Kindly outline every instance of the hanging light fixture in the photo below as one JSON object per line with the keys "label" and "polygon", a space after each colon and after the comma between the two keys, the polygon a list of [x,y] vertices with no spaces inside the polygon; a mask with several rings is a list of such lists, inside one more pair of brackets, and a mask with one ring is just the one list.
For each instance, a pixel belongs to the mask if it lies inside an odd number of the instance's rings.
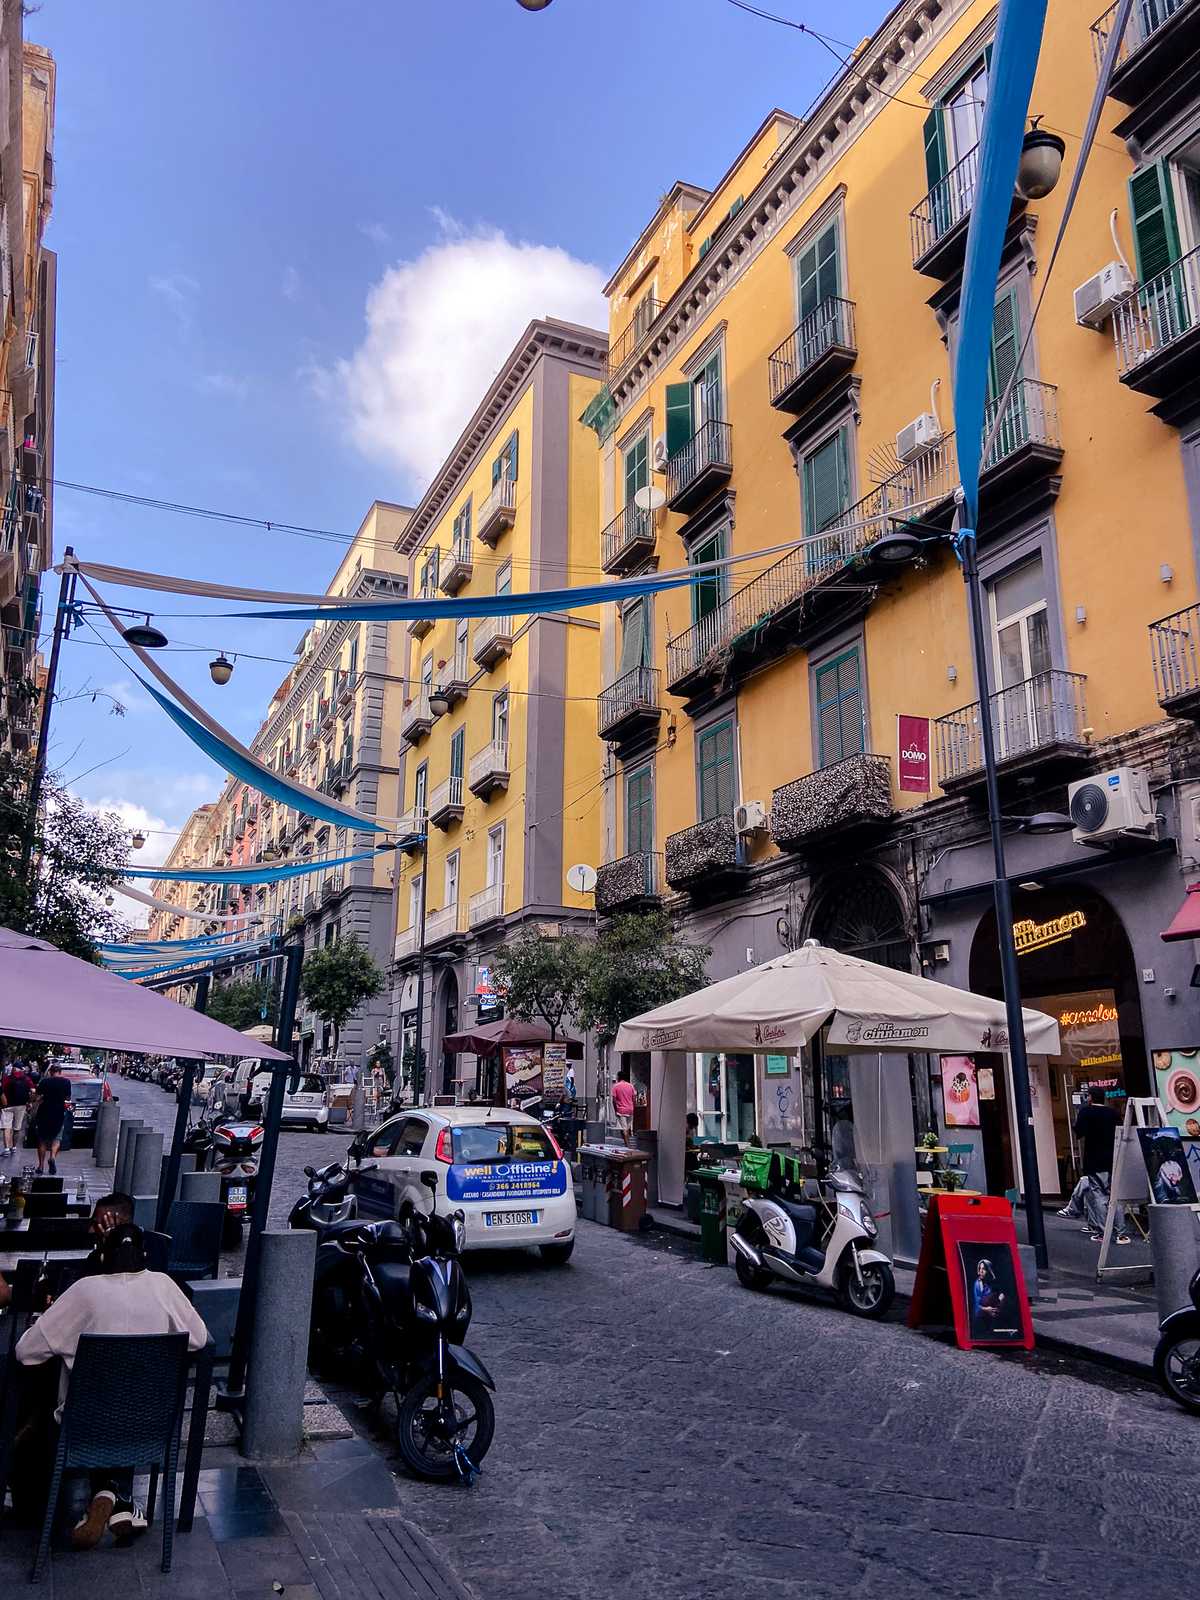
{"label": "hanging light fixture", "polygon": [[105,905],[110,908],[114,903],[114,897],[110,894],[105,897]]}
{"label": "hanging light fixture", "polygon": [[531,12],[538,12],[547,8],[552,0],[517,0],[517,3],[524,9]]}
{"label": "hanging light fixture", "polygon": [[145,623],[132,625],[122,630],[122,636],[126,642],[144,649],[162,649],[168,644],[167,636],[151,623],[149,614],[146,614]]}
{"label": "hanging light fixture", "polygon": [[1065,153],[1065,142],[1061,137],[1039,128],[1040,115],[1031,118],[1031,127],[1024,135],[1018,171],[1017,186],[1018,193],[1027,200],[1041,199],[1049,195],[1058,183]]}
{"label": "hanging light fixture", "polygon": [[223,686],[229,682],[233,671],[233,664],[222,652],[209,663],[210,676],[215,684]]}
{"label": "hanging light fixture", "polygon": [[133,833],[131,840],[132,849],[136,852],[141,850],[146,844],[146,835],[139,830]]}

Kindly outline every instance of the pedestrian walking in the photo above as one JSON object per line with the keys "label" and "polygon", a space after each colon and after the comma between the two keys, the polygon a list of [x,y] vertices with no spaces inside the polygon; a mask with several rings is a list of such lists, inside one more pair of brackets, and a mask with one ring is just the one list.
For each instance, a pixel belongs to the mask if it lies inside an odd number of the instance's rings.
{"label": "pedestrian walking", "polygon": [[631,1143],[633,1131],[633,1116],[636,1103],[636,1094],[630,1079],[629,1068],[623,1068],[612,1088],[611,1097],[614,1114],[623,1139],[627,1145]]}
{"label": "pedestrian walking", "polygon": [[1092,1085],[1088,1093],[1088,1101],[1080,1110],[1075,1121],[1075,1134],[1081,1145],[1083,1174],[1087,1181],[1082,1200],[1085,1217],[1090,1227],[1093,1242],[1102,1242],[1109,1203],[1115,1203],[1114,1229],[1117,1244],[1127,1244],[1131,1242],[1125,1230],[1124,1208],[1119,1201],[1113,1202],[1111,1194],[1111,1170],[1116,1131],[1119,1121],[1117,1114],[1107,1103],[1104,1088]]}
{"label": "pedestrian walking", "polygon": [[0,1084],[0,1136],[2,1143],[0,1158],[10,1157],[19,1149],[29,1104],[34,1094],[34,1084],[22,1062],[16,1061]]}
{"label": "pedestrian walking", "polygon": [[71,1105],[71,1082],[62,1076],[61,1066],[53,1061],[38,1083],[32,1125],[38,1152],[38,1174],[43,1175],[48,1169],[51,1176],[57,1173],[56,1160],[61,1144],[67,1112]]}

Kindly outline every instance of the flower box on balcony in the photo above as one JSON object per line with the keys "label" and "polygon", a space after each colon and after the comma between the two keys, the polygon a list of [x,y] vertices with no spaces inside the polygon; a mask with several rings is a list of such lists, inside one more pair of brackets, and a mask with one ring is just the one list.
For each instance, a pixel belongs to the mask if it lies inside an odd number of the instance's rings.
{"label": "flower box on balcony", "polygon": [[598,871],[595,892],[595,910],[602,915],[636,908],[658,899],[659,894],[658,884],[661,867],[660,859],[655,853],[639,852],[630,854],[601,866]]}
{"label": "flower box on balcony", "polygon": [[886,757],[862,752],[779,787],[774,792],[772,801],[771,834],[780,849],[798,850],[837,831],[888,822],[893,812],[890,765]]}
{"label": "flower box on balcony", "polygon": [[722,815],[670,835],[665,840],[665,873],[667,882],[674,888],[694,892],[704,889],[727,886],[729,880],[741,875],[747,867],[742,842],[736,832],[732,815]]}

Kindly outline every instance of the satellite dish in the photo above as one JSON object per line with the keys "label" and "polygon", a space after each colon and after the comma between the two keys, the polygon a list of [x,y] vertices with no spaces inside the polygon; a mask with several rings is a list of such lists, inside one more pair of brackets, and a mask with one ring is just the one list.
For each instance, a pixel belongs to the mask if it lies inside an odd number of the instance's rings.
{"label": "satellite dish", "polygon": [[591,893],[595,888],[597,880],[597,873],[595,868],[587,864],[580,863],[571,866],[566,873],[566,880],[569,887],[578,893],[583,894]]}
{"label": "satellite dish", "polygon": [[655,511],[663,506],[666,502],[666,496],[663,490],[654,485],[648,485],[637,490],[634,496],[634,502],[637,508],[645,512]]}

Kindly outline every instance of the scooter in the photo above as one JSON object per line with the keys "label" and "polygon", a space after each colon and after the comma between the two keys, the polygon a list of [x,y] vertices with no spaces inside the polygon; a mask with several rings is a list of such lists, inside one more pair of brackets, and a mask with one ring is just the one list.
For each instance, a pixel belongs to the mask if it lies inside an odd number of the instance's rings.
{"label": "scooter", "polygon": [[814,1284],[833,1293],[843,1308],[863,1317],[882,1318],[890,1307],[895,1291],[891,1261],[875,1244],[879,1231],[866,1199],[864,1178],[855,1168],[835,1168],[822,1183],[811,1179],[799,1184],[783,1182],[781,1163],[773,1160],[766,1194],[750,1196],[731,1235],[737,1277],[745,1287],[762,1291],[775,1278],[793,1284]]}
{"label": "scooter", "polygon": [[350,1191],[350,1174],[343,1164],[335,1162],[320,1169],[307,1166],[302,1170],[308,1181],[307,1192],[296,1201],[289,1216],[289,1227],[296,1229],[310,1228],[319,1231],[333,1224],[357,1218],[357,1198]]}
{"label": "scooter", "polygon": [[221,1202],[225,1208],[222,1244],[225,1249],[234,1249],[240,1243],[242,1228],[251,1215],[264,1131],[260,1123],[217,1114],[212,1120],[201,1119],[187,1134],[184,1149],[196,1155],[198,1170],[216,1170],[221,1176]]}
{"label": "scooter", "polygon": [[1154,1369],[1156,1377],[1167,1395],[1185,1409],[1200,1414],[1200,1271],[1196,1271],[1189,1284],[1190,1305],[1177,1310],[1166,1317],[1160,1324],[1160,1338],[1154,1354]]}

